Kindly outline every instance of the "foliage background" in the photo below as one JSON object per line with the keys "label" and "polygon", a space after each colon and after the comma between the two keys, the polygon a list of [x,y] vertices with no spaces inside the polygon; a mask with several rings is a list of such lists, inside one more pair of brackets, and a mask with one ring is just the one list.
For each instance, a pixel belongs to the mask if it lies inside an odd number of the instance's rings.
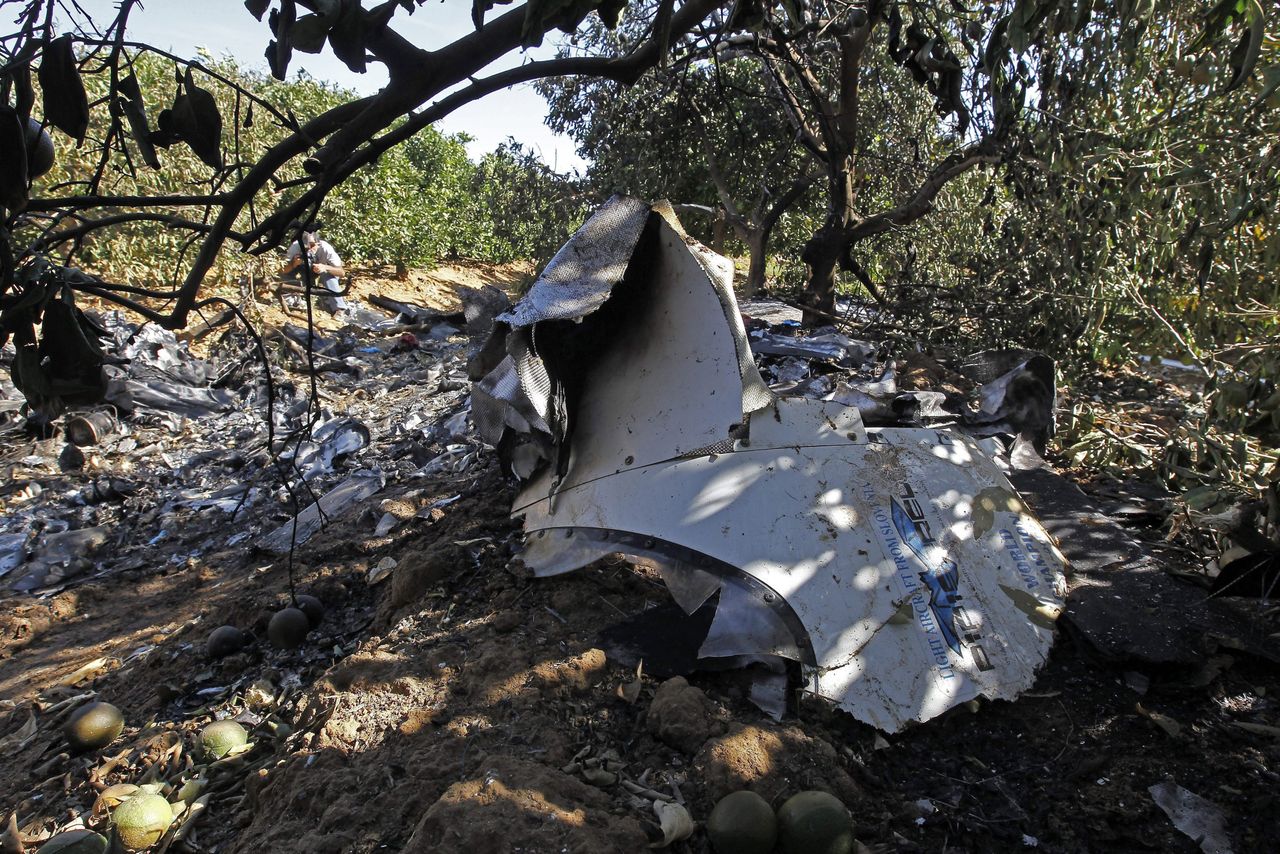
{"label": "foliage background", "polygon": [[[588,204],[576,177],[557,174],[513,140],[474,163],[467,156],[465,135],[444,135],[430,126],[357,173],[328,197],[319,217],[326,236],[348,263],[400,263],[424,267],[452,257],[500,262],[550,256],[582,220]],[[106,280],[147,286],[179,282],[192,251],[190,234],[153,222],[137,222],[94,233],[84,243],[76,263]],[[189,194],[210,190],[209,171],[185,144],[159,150],[161,169],[148,169],[131,143],[125,152],[115,151],[99,190],[108,195]],[[303,122],[354,97],[352,93],[306,76],[288,83],[238,67],[233,60],[202,56],[204,67]],[[195,72],[197,83],[214,94],[224,119],[223,148],[231,163],[246,169],[288,133],[278,120],[208,74]],[[35,192],[51,193],[56,187],[70,191],[96,169],[101,150],[92,143],[104,133],[105,116],[95,109],[87,143],[75,148],[60,134],[55,168],[36,182]],[[173,98],[175,65],[151,53],[134,57],[134,68],[150,115],[156,115]],[[233,281],[255,264],[232,247],[224,249],[213,274],[217,281]],[[256,211],[269,209],[276,200],[263,192],[237,226],[244,229],[256,222]],[[109,81],[105,74],[84,76],[91,99],[104,97]],[[272,182],[281,194],[290,194],[289,183],[300,176],[295,167],[282,169]],[[276,255],[268,255],[261,266],[268,273],[276,268]]]}

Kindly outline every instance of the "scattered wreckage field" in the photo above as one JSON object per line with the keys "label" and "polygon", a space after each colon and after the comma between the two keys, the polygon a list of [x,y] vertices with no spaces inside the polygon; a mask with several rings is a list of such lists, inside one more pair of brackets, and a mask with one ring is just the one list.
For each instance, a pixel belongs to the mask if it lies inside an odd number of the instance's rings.
{"label": "scattered wreckage field", "polygon": [[[306,357],[282,313],[263,325],[275,368],[275,437],[286,437],[283,474],[268,451],[260,370],[243,356],[249,341],[217,330],[201,338],[198,358],[175,339],[108,323],[117,351],[132,353],[119,378],[133,408],[101,423],[94,442],[68,450],[65,429],[35,440],[5,411],[0,624],[0,801],[8,850],[33,850],[59,830],[106,827],[113,804],[149,784],[178,808],[158,851],[638,851],[661,838],[656,816],[667,803],[683,804],[699,827],[670,850],[712,851],[702,826],[719,797],[745,787],[775,805],[803,789],[825,789],[849,807],[858,843],[873,851],[1244,851],[1280,849],[1277,802],[1280,737],[1272,616],[1251,600],[1214,600],[1172,571],[1199,570],[1162,541],[1162,496],[1135,484],[1075,472],[1083,492],[1049,470],[1013,470],[1012,484],[1039,519],[1072,564],[1059,610],[1024,608],[1035,629],[1058,638],[1015,701],[960,700],[923,723],[877,729],[811,692],[803,662],[720,662],[698,655],[730,586],[686,609],[673,603],[670,554],[625,556],[603,547],[579,571],[538,578],[510,509],[529,503],[470,419],[469,332],[484,332],[485,311],[463,319],[456,303],[398,296],[424,313],[320,331],[319,408],[309,408]],[[746,322],[767,393],[856,405],[869,431],[896,423],[931,431],[948,417],[936,389],[975,394],[979,385],[923,356],[897,360],[896,375],[880,353],[801,337],[789,323]],[[126,726],[106,748],[75,754],[61,732],[74,708],[96,698],[121,708]],[[290,574],[298,590],[323,602],[324,616],[295,650],[269,642],[271,616],[289,603]],[[248,748],[216,760],[200,753],[199,732],[212,721],[232,718],[249,732]],[[1144,390],[1143,411],[1175,417],[1185,398],[1176,385],[1130,374]],[[210,656],[207,638],[223,624],[248,633],[226,655]],[[759,319],[781,307],[746,303],[742,314]],[[314,495],[328,518],[305,521]],[[1096,391],[1122,407],[1111,379]],[[493,292],[472,302],[499,311]]]}

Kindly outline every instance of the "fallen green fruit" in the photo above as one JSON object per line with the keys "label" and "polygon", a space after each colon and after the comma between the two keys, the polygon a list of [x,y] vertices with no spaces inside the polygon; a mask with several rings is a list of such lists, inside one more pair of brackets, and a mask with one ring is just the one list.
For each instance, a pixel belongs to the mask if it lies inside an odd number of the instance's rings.
{"label": "fallen green fruit", "polygon": [[247,639],[244,633],[236,626],[225,625],[214,630],[208,637],[206,651],[209,658],[216,659],[231,655],[241,650],[245,645]]}
{"label": "fallen green fruit", "polygon": [[243,726],[236,721],[228,720],[223,720],[211,724],[205,727],[201,734],[200,740],[203,752],[208,759],[218,759],[222,758],[235,749],[241,747],[247,743],[247,733]]}
{"label": "fallen green fruit", "polygon": [[87,830],[74,830],[57,834],[48,840],[37,850],[36,854],[104,854],[108,847],[108,840],[100,834]]}
{"label": "fallen green fruit", "polygon": [[850,854],[854,849],[854,838],[850,813],[843,803],[831,794],[817,790],[802,792],[787,800],[777,813],[779,837],[785,854]]}
{"label": "fallen green fruit", "polygon": [[268,626],[268,637],[272,645],[280,649],[295,649],[302,645],[311,627],[310,621],[305,613],[298,608],[288,607],[276,613],[271,619]]}
{"label": "fallen green fruit", "polygon": [[79,708],[70,717],[64,727],[64,734],[71,747],[79,753],[104,747],[116,739],[123,730],[124,720],[121,711],[112,704],[104,702],[93,702]]}
{"label": "fallen green fruit", "polygon": [[777,837],[777,822],[772,807],[760,795],[750,791],[738,791],[725,796],[714,807],[706,823],[706,828],[712,847],[717,854],[768,854],[773,850]]}
{"label": "fallen green fruit", "polygon": [[304,612],[308,619],[310,625],[313,629],[322,622],[325,611],[324,606],[320,599],[312,595],[306,594],[299,594],[295,597],[296,607]]}
{"label": "fallen green fruit", "polygon": [[112,813],[112,820],[119,840],[127,850],[135,851],[144,849],[152,845],[162,837],[172,822],[172,810],[166,799],[160,795],[144,793],[139,793],[122,802]]}

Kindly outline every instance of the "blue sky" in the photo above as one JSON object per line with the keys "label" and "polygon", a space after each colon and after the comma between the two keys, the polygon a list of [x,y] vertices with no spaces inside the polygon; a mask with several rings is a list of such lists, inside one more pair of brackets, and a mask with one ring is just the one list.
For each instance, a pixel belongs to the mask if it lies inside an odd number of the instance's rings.
{"label": "blue sky", "polygon": [[[240,0],[146,0],[130,16],[129,36],[133,40],[147,42],[185,57],[195,57],[196,48],[204,47],[216,56],[229,54],[244,66],[267,72],[263,54],[271,35],[266,23],[256,21]],[[540,152],[546,162],[561,170],[585,167],[568,138],[555,135],[544,125],[546,103],[530,86],[519,86],[490,95],[463,107],[437,125],[443,132],[466,132],[476,139],[468,148],[473,158],[491,150],[510,136]],[[437,0],[417,9],[412,16],[398,11],[392,24],[403,36],[428,49],[442,46],[473,29],[470,0]],[[381,64],[371,64],[366,75],[353,74],[326,48],[320,55],[294,53],[289,74],[305,69],[311,76],[366,94],[378,90],[387,80]],[[548,43],[541,48],[505,57],[486,69],[489,73],[518,65],[525,57],[546,58],[555,53]],[[114,17],[117,0],[80,0],[80,5],[103,25]],[[500,7],[490,14],[500,14],[504,9]]]}

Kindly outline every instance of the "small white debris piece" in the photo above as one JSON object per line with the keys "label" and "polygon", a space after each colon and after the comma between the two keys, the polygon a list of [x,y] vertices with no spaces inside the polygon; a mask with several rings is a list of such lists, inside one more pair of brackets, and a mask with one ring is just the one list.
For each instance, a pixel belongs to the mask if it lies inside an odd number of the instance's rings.
{"label": "small white debris piece", "polygon": [[650,844],[649,848],[665,848],[675,842],[688,838],[695,831],[695,825],[687,809],[680,804],[661,801],[654,801],[653,808],[659,821],[663,837],[661,841]]}
{"label": "small white debris piece", "polygon": [[1203,854],[1233,854],[1222,810],[1214,803],[1170,781],[1166,781],[1153,786],[1148,790],[1157,806],[1168,815],[1175,827],[1193,840],[1198,841]]}
{"label": "small white debris piece", "polygon": [[394,558],[388,556],[381,559],[375,566],[371,568],[367,576],[367,583],[372,586],[386,579],[399,564]]}
{"label": "small white debris piece", "polygon": [[393,514],[388,512],[383,514],[377,525],[374,533],[375,537],[384,537],[401,524],[401,520]]}

